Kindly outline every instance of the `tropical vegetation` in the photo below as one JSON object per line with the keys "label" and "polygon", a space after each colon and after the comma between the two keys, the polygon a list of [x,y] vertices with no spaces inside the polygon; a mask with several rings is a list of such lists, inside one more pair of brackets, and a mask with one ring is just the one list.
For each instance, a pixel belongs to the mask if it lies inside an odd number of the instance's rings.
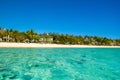
{"label": "tropical vegetation", "polygon": [[17,42],[26,43],[24,42],[31,43],[46,43],[61,44],[66,44],[70,45],[68,44],[76,45],[74,44],[83,45],[105,45],[116,46],[120,46],[120,39],[110,39],[105,37],[91,36],[78,36],[66,34],[52,33],[43,33],[39,34],[37,33],[33,30],[32,29],[24,32],[19,32],[21,31],[11,29],[7,29],[0,27],[0,42]]}

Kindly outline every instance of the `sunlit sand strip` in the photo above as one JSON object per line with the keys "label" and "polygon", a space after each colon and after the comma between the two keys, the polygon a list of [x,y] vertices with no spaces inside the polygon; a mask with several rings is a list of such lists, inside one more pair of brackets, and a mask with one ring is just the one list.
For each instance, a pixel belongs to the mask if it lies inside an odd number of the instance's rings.
{"label": "sunlit sand strip", "polygon": [[10,43],[4,42],[0,42],[0,47],[2,48],[6,47],[4,48],[20,48],[18,47],[23,48],[120,48],[120,46],[100,46],[86,45],[69,45],[55,44],[47,44],[33,43]]}

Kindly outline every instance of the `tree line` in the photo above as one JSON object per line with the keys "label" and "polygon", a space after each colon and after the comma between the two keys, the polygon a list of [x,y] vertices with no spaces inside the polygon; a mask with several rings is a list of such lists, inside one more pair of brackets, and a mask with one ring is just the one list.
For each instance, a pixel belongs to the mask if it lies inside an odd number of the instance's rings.
{"label": "tree line", "polygon": [[17,30],[9,29],[5,29],[1,27],[0,28],[0,41],[3,42],[22,42],[37,43],[46,43],[61,44],[66,44],[70,45],[68,44],[76,45],[74,44],[83,45],[103,45],[116,46],[120,46],[120,39],[115,39],[115,40],[104,37],[94,36],[78,36],[66,34],[52,33],[43,33],[39,34],[37,33],[33,30],[32,29],[24,32],[21,32]]}

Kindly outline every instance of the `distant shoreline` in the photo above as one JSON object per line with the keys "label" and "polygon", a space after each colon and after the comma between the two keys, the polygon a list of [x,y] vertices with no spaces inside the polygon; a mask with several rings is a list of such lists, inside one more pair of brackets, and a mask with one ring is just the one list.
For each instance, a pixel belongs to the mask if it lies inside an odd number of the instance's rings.
{"label": "distant shoreline", "polygon": [[14,43],[4,42],[0,42],[0,48],[120,48],[120,46],[101,46],[87,45],[70,45],[56,44],[47,44],[33,43]]}

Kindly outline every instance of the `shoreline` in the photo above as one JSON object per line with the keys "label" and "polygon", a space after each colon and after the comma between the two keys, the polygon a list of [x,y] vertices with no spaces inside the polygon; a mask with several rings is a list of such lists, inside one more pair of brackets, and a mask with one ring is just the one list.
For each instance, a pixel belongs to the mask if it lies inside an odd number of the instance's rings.
{"label": "shoreline", "polygon": [[70,45],[56,44],[47,44],[33,43],[16,43],[4,42],[0,42],[0,48],[120,48],[120,46],[101,46],[87,45]]}

